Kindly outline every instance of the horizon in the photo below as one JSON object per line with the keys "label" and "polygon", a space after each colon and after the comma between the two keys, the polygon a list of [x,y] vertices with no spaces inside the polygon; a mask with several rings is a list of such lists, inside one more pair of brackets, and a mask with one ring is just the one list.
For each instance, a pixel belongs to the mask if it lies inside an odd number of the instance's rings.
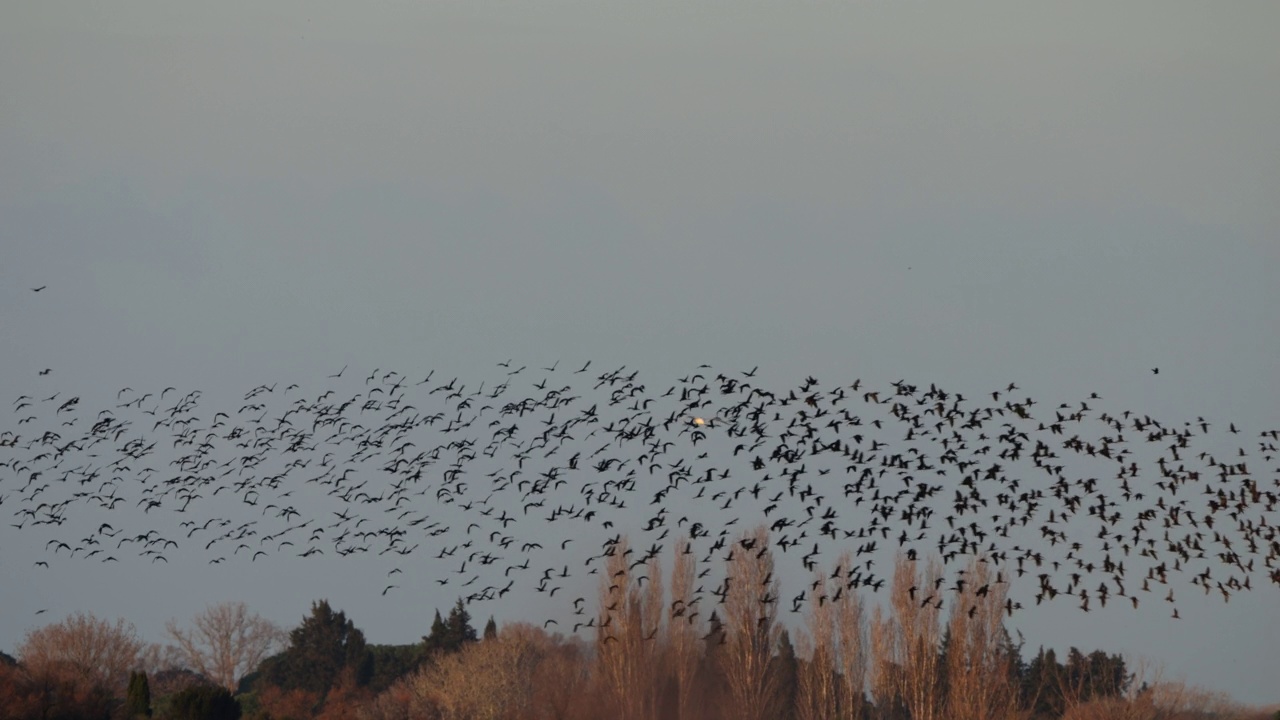
{"label": "horizon", "polygon": [[[1245,448],[1252,476],[1265,486],[1280,472],[1253,441],[1280,424],[1279,207],[1270,188],[1280,187],[1280,96],[1271,90],[1280,59],[1271,37],[1280,9],[1268,4],[1206,7],[1195,3],[1031,8],[1014,3],[931,9],[865,4],[793,6],[662,3],[631,8],[568,1],[356,7],[334,2],[231,3],[179,9],[154,0],[127,0],[109,7],[42,1],[0,11],[0,391],[6,408],[30,394],[37,420],[0,410],[0,430],[24,437],[110,409],[160,446],[155,476],[165,477],[177,428],[153,428],[148,406],[115,407],[150,392],[171,402],[196,389],[197,428],[252,401],[283,411],[294,398],[368,393],[372,371],[403,373],[424,413],[445,401],[429,389],[454,377],[470,391],[512,377],[511,396],[563,374],[580,410],[609,398],[593,387],[599,374],[625,368],[653,399],[701,366],[783,392],[816,377],[824,390],[860,382],[889,394],[896,380],[961,393],[972,406],[1002,406],[989,395],[1014,383],[1044,421],[1060,403],[1089,402],[1092,439],[1108,432],[1096,414],[1132,411],[1180,429],[1190,422],[1204,451],[1223,458]],[[27,631],[79,610],[131,620],[148,641],[161,641],[165,619],[184,621],[210,603],[235,599],[287,629],[324,597],[380,645],[452,606],[459,590],[422,545],[384,596],[391,556],[238,556],[184,545],[162,563],[126,547],[110,566],[45,548],[53,538],[73,544],[104,521],[187,532],[168,495],[161,506],[104,511],[75,503],[64,526],[16,529],[28,478],[0,466],[0,648],[12,654]],[[1207,595],[1178,575],[1176,622],[1158,597],[1138,608],[1035,601],[1032,578],[1010,623],[1036,646],[1151,655],[1176,674],[1255,706],[1280,703],[1271,669],[1280,664],[1280,590],[1257,565],[1250,592]],[[474,611],[502,622],[550,618],[563,598],[512,592]],[[581,561],[601,539],[587,532],[561,553],[558,528],[528,516],[520,538]],[[290,520],[203,499],[190,506],[201,514],[282,529]],[[734,454],[715,412],[706,413],[710,446],[680,448],[689,465]],[[334,500],[302,487],[296,521],[336,524]],[[669,501],[718,532],[733,510],[704,507],[680,490]],[[614,529],[643,541],[644,509],[629,503]],[[1110,482],[1094,457],[1065,471]],[[1155,446],[1134,456],[1148,478],[1156,477]],[[453,507],[422,501],[416,512],[468,517]],[[520,420],[526,439],[554,410]],[[481,457],[472,477],[511,466]],[[243,401],[261,383],[280,390]],[[136,503],[144,483],[123,483]]]}

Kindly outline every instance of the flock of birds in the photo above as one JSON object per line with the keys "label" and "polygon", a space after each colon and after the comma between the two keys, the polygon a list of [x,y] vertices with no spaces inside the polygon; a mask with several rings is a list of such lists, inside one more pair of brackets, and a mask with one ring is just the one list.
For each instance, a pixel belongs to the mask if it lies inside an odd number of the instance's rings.
{"label": "flock of birds", "polygon": [[[651,391],[634,370],[514,366],[500,362],[497,381],[470,387],[459,379],[411,378],[394,371],[331,374],[323,392],[306,395],[299,385],[258,385],[228,408],[210,408],[201,391],[120,389],[98,410],[63,392],[22,394],[11,403],[12,429],[0,431],[0,509],[12,509],[10,525],[21,532],[48,531],[45,567],[51,562],[119,562],[131,553],[152,562],[191,562],[190,547],[208,563],[255,562],[266,556],[383,556],[396,562],[381,593],[394,591],[408,557],[471,602],[490,601],[521,589],[569,600],[572,575],[602,573],[603,561],[626,545],[630,568],[640,568],[684,539],[700,563],[695,600],[725,598],[731,578],[717,568],[736,553],[761,552],[743,532],[764,522],[778,563],[814,570],[846,550],[855,560],[834,576],[850,590],[885,586],[878,567],[887,552],[941,557],[950,569],[977,555],[998,566],[997,583],[1025,576],[1037,603],[1069,597],[1084,610],[1111,602],[1174,601],[1172,576],[1224,597],[1279,580],[1277,430],[1248,433],[1202,419],[1173,424],[1134,412],[1103,410],[1100,397],[1050,406],[1028,397],[1014,384],[975,399],[929,385],[824,384],[813,378],[777,391],[755,384],[756,370],[722,373],[704,365],[667,386]],[[803,591],[790,600],[793,613],[806,604]],[[584,615],[585,595],[571,601],[575,614]],[[942,581],[925,602],[941,602]],[[963,569],[949,588],[963,590]]]}

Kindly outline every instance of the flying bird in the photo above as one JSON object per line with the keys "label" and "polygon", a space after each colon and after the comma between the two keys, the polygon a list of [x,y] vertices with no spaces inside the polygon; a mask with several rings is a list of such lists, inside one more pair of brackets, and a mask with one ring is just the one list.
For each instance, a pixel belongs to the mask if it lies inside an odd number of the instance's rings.
{"label": "flying bird", "polygon": [[[73,505],[108,513],[120,503],[175,513],[186,534],[219,562],[245,548],[249,563],[268,553],[249,544],[308,547],[305,553],[367,558],[414,554],[424,533],[434,559],[453,563],[434,580],[448,586],[448,572],[466,573],[467,603],[500,599],[518,582],[553,597],[580,566],[584,575],[612,576],[621,598],[643,580],[637,570],[670,549],[705,558],[695,579],[712,578],[716,563],[773,557],[817,570],[819,557],[848,549],[855,561],[793,601],[837,602],[845,593],[885,587],[875,564],[886,545],[912,559],[936,551],[947,569],[981,555],[996,571],[996,580],[922,583],[907,594],[922,607],[940,607],[947,589],[985,599],[1007,578],[1040,575],[1039,603],[1071,595],[1088,612],[1084,583],[1106,580],[1092,596],[1100,607],[1128,582],[1167,584],[1176,573],[1224,596],[1252,588],[1257,571],[1280,585],[1273,542],[1264,536],[1280,500],[1258,477],[1250,448],[1215,458],[1208,442],[1190,451],[1190,442],[1217,426],[1168,423],[1133,410],[1103,409],[1095,392],[1084,402],[1041,406],[1035,397],[1015,398],[1016,384],[975,400],[935,387],[900,380],[883,389],[855,383],[824,388],[814,376],[782,390],[743,383],[759,369],[718,374],[703,364],[697,373],[654,389],[625,367],[600,373],[579,387],[504,371],[501,382],[470,387],[459,380],[420,392],[399,373],[374,371],[356,393],[333,387],[285,402],[264,384],[237,414],[205,412],[201,396],[168,385],[157,394],[173,407],[143,407],[151,393],[95,415],[77,402],[58,405],[19,397],[12,414],[19,427],[54,420],[35,438],[0,430],[0,503],[17,509],[18,528],[63,526]],[[113,516],[88,537],[51,540],[45,551],[108,562],[94,545],[110,539],[158,562],[178,541]],[[693,620],[698,601],[720,599],[726,590],[700,587],[681,602],[680,616]],[[739,539],[735,523],[753,523],[753,515],[770,525],[767,541]],[[212,511],[210,498],[222,494],[245,501],[238,517]],[[1115,480],[1075,479],[1075,461],[1100,464]],[[1074,528],[1087,516],[1100,520],[1096,546]],[[634,524],[626,514],[637,505],[652,511]],[[623,527],[643,540],[622,549]],[[315,501],[331,504],[313,515],[300,511]],[[1248,436],[1247,428],[1223,422],[1231,435]],[[711,426],[733,439],[718,448]],[[486,465],[484,482],[472,479],[479,464]],[[1022,606],[1000,600],[1009,615]],[[685,545],[668,536],[687,532]],[[698,450],[679,442],[687,433]]]}

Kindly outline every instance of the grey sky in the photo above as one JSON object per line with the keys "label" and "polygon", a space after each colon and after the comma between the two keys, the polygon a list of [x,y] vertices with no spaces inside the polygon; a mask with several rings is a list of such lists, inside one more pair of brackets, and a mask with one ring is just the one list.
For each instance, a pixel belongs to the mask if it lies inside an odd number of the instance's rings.
{"label": "grey sky", "polygon": [[[496,362],[628,365],[659,386],[702,362],[791,384],[809,373],[830,382],[911,380],[975,394],[1013,382],[1049,403],[1099,392],[1113,405],[1180,421],[1200,416],[1256,429],[1280,427],[1280,237],[1278,6],[1268,2],[933,6],[880,3],[625,3],[40,2],[5,5],[0,19],[0,397],[59,391],[107,402],[120,386],[200,388],[224,405],[261,381],[323,385],[341,366],[487,378]],[[456,593],[434,594],[429,578],[394,604],[368,591],[385,573],[348,564],[244,566],[218,571],[68,563],[45,573],[31,568],[43,544],[9,529],[0,527],[0,649],[12,650],[27,629],[76,609],[126,617],[157,641],[166,617],[186,618],[210,600],[241,599],[283,625],[296,624],[313,598],[330,597],[378,642],[412,641]],[[1161,613],[1079,613],[1069,606],[1027,613],[1016,621],[1030,643],[1149,653],[1190,678],[1253,702],[1273,702],[1280,654],[1280,603],[1273,585],[1223,604],[1188,593],[1180,626]]]}

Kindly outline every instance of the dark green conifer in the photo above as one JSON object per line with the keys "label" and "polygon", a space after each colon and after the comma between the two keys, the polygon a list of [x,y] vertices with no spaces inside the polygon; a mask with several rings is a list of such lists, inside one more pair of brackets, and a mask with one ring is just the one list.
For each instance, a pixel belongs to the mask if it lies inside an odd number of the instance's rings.
{"label": "dark green conifer", "polygon": [[458,651],[467,643],[478,641],[477,631],[471,625],[471,617],[460,597],[455,606],[450,612],[447,619],[442,620],[438,610],[432,624],[431,633],[423,639],[424,649],[428,656],[437,653],[450,653]]}
{"label": "dark green conifer", "polygon": [[125,709],[129,717],[151,717],[151,701],[148,677],[145,672],[131,672],[126,697]]}
{"label": "dark green conifer", "polygon": [[797,679],[798,661],[788,632],[785,628],[781,631],[778,641],[777,653],[772,659],[777,677],[778,699],[779,703],[776,717],[780,720],[788,720],[793,717],[798,683]]}
{"label": "dark green conifer", "polygon": [[302,624],[290,632],[290,646],[279,656],[264,664],[263,677],[269,683],[286,690],[299,689],[325,694],[346,673],[350,673],[348,680],[358,686],[365,686],[372,675],[373,659],[362,632],[341,612],[334,612],[326,600],[313,603],[311,615],[303,620]]}
{"label": "dark green conifer", "polygon": [[168,716],[174,720],[240,720],[242,712],[240,704],[226,688],[220,686],[200,685],[182,690],[172,698]]}
{"label": "dark green conifer", "polygon": [[450,612],[447,622],[448,649],[452,652],[461,649],[466,643],[478,641],[478,635],[475,629],[471,624],[471,617],[462,599],[459,598],[455,606]]}
{"label": "dark green conifer", "polygon": [[445,650],[444,645],[446,639],[447,631],[444,621],[438,610],[436,610],[429,635],[423,637],[423,642],[424,654],[428,657]]}

